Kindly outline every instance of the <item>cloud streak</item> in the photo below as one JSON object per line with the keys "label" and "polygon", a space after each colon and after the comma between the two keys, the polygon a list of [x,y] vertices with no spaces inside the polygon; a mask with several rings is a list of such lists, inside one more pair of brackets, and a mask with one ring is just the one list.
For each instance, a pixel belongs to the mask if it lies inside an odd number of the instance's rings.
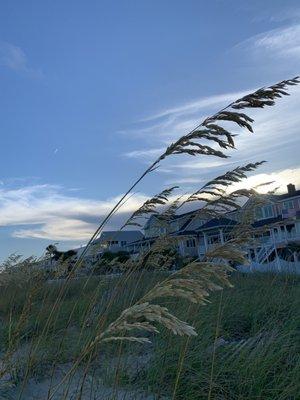
{"label": "cloud streak", "polygon": [[[270,162],[272,170],[292,168],[299,166],[299,157],[297,149],[300,145],[299,127],[300,123],[300,115],[298,111],[300,102],[300,86],[290,89],[291,96],[277,100],[276,106],[260,110],[247,110],[248,114],[255,119],[253,135],[235,127],[233,133],[237,133],[236,144],[237,151],[228,151],[231,160],[217,160],[211,157],[194,158],[180,157],[174,157],[165,161],[163,167],[164,171],[172,171],[173,176],[168,180],[173,182],[182,180],[185,175],[190,183],[194,180],[201,179],[205,176],[212,177],[228,167],[252,161],[266,160]],[[252,92],[257,88],[250,88],[245,91],[222,93],[194,100],[190,102],[167,108],[143,120],[144,125],[142,130],[136,128],[137,136],[143,137],[143,142],[148,148],[135,149],[126,155],[151,162],[156,154],[156,149],[169,144],[194,128],[209,115],[248,93]],[[271,30],[251,37],[235,46],[232,52],[238,52],[239,57],[243,56],[249,66],[257,69],[257,63],[264,59],[263,69],[284,70],[285,77],[292,78],[296,73],[287,76],[287,72],[299,65],[300,53],[300,24],[293,21],[292,25]],[[271,168],[267,165],[262,168],[267,170]],[[133,130],[130,135],[135,135]]]}
{"label": "cloud streak", "polygon": [[269,57],[284,58],[300,58],[300,24],[294,24],[294,25],[277,29],[271,30],[261,34],[252,37],[241,43],[237,47],[242,49],[250,51],[256,56],[263,54]]}
{"label": "cloud streak", "polygon": [[145,159],[157,157],[163,152],[165,148],[163,147],[158,147],[160,148],[156,148],[141,150],[136,150],[129,152],[125,153],[124,155],[129,158]]}
{"label": "cloud streak", "polygon": [[144,119],[143,121],[151,121],[159,119],[165,117],[173,117],[176,119],[181,116],[185,116],[189,114],[192,114],[201,110],[209,109],[212,107],[220,105],[225,104],[245,95],[248,92],[242,91],[238,92],[235,92],[204,97],[205,98],[197,99],[195,100],[176,107],[170,108],[162,111],[149,117]]}
{"label": "cloud streak", "polygon": [[[225,160],[206,156],[194,158],[190,157],[175,156],[165,161],[163,165],[163,171],[170,171],[179,178],[185,176],[190,178],[189,183],[200,173],[212,176],[222,169],[234,168],[234,164],[241,164],[251,161],[267,160],[271,162],[273,169],[292,167],[299,165],[299,158],[296,150],[300,145],[299,127],[300,123],[300,116],[298,111],[300,102],[300,86],[290,89],[291,96],[279,99],[275,106],[261,110],[249,110],[249,114],[254,118],[254,134],[250,134],[244,130],[234,127],[234,131],[237,135],[236,142],[237,151],[233,150],[226,152],[231,158]],[[238,98],[241,92],[234,94],[230,93],[212,97],[222,99],[222,103],[210,102],[206,97],[204,108],[197,107],[193,104],[186,114],[181,110],[187,110],[186,106],[174,108],[172,112],[172,120],[169,117],[171,110],[166,117],[162,118],[160,126],[154,121],[151,143],[156,145],[156,148],[138,149],[126,154],[127,157],[133,157],[145,161],[151,161],[162,153],[167,143],[175,140],[195,127],[209,112],[213,113],[219,108]],[[206,109],[206,104],[214,104],[220,107]],[[144,142],[147,142],[148,132],[144,137]],[[148,128],[151,133],[151,123]],[[197,104],[203,104],[200,100]]]}
{"label": "cloud streak", "polygon": [[[95,230],[99,222],[111,209],[113,204],[117,202],[121,195],[104,200],[97,200],[72,196],[68,195],[60,186],[44,184],[11,188],[1,186],[0,195],[0,219],[2,228],[13,228],[12,237],[26,239],[46,239],[50,241],[60,241],[70,243],[87,241]],[[249,188],[264,182],[274,181],[273,187],[278,187],[281,192],[286,191],[286,184],[290,182],[300,186],[300,167],[274,171],[270,173],[261,173],[251,175],[248,180],[232,187],[232,190],[242,187]],[[135,211],[148,197],[142,193],[128,199],[118,213],[106,227],[108,229],[118,229],[134,210]],[[202,186],[209,177],[204,178],[198,177],[173,180],[172,183],[183,184],[197,184],[197,187]],[[187,195],[193,190],[190,185]]]}
{"label": "cloud streak", "polygon": [[[71,196],[65,193],[60,186],[49,185],[45,184],[19,187],[13,189],[1,186],[0,195],[0,215],[1,227],[12,227],[16,228],[12,234],[14,237],[23,238],[33,238],[65,241],[84,240],[88,240],[102,217],[110,211],[112,204],[116,203],[120,196],[104,200],[96,200]],[[140,194],[129,199],[124,205],[121,211],[107,228],[118,228],[128,215],[136,209],[146,198],[144,195]]]}

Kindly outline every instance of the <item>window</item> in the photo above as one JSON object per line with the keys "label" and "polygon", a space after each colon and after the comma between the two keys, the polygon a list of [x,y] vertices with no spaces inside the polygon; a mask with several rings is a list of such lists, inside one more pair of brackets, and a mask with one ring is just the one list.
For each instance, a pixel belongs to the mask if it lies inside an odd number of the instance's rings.
{"label": "window", "polygon": [[263,211],[262,207],[256,207],[255,211],[255,215],[257,219],[262,219],[263,217]]}
{"label": "window", "polygon": [[121,246],[125,246],[127,242],[125,241],[121,241]]}
{"label": "window", "polygon": [[273,212],[273,206],[271,205],[266,205],[268,206],[264,206],[263,209],[264,214],[264,218],[268,218],[273,217],[274,213]]}
{"label": "window", "polygon": [[257,207],[255,210],[255,215],[257,220],[270,218],[273,217],[274,217],[274,209],[272,204],[261,207]]}
{"label": "window", "polygon": [[109,246],[113,245],[117,245],[119,242],[115,240],[111,240],[113,241],[109,241],[108,244]]}
{"label": "window", "polygon": [[294,209],[294,204],[293,200],[291,200],[283,202],[283,209],[286,210]]}
{"label": "window", "polygon": [[221,241],[221,239],[219,235],[211,235],[213,236],[208,236],[208,244],[213,244],[222,242]]}
{"label": "window", "polygon": [[291,233],[293,231],[295,231],[295,225],[287,225],[286,227],[288,232]]}
{"label": "window", "polygon": [[196,246],[196,242],[195,239],[188,239],[186,242],[186,246],[189,247],[194,247]]}

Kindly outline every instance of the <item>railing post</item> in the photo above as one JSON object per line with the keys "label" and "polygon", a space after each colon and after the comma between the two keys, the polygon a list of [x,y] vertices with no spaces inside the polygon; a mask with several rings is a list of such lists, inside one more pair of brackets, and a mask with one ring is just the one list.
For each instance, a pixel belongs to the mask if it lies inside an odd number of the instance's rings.
{"label": "railing post", "polygon": [[254,247],[254,251],[255,259],[256,263],[259,263],[258,258],[257,247]]}

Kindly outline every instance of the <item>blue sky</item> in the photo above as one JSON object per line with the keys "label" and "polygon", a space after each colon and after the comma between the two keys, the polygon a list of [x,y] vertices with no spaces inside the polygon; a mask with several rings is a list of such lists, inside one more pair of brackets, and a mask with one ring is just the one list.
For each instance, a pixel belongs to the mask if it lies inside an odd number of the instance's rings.
{"label": "blue sky", "polygon": [[[169,142],[186,132],[210,113],[217,110],[246,91],[300,74],[300,5],[298,0],[245,1],[241,0],[179,1],[174,0],[152,1],[4,1],[0,5],[0,115],[1,143],[0,154],[0,258],[16,251],[23,254],[41,254],[47,244],[58,241],[63,248],[84,243],[95,228],[96,224],[128,186]],[[269,161],[249,182],[253,183],[272,177],[282,188],[288,180],[300,185],[299,138],[299,114],[300,90],[295,88],[291,97],[281,100],[275,108],[252,113],[255,118],[255,134],[251,136],[239,131],[238,148],[227,161],[173,157],[140,185],[138,193],[125,204],[123,212],[111,222],[110,228],[117,228],[123,217],[148,196],[171,184],[180,184],[185,191],[193,190],[202,181],[238,164],[265,159]]]}

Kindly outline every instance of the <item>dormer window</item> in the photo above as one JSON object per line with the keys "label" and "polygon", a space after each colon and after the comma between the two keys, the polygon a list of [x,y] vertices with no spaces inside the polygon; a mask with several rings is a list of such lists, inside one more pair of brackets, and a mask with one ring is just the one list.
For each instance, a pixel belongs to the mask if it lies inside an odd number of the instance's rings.
{"label": "dormer window", "polygon": [[266,205],[268,206],[264,206],[263,209],[264,214],[264,218],[270,218],[274,216],[273,207],[272,205]]}
{"label": "dormer window", "polygon": [[256,208],[255,212],[256,218],[257,219],[265,219],[274,217],[274,212],[273,205],[269,204],[270,205],[264,205],[266,206]]}

